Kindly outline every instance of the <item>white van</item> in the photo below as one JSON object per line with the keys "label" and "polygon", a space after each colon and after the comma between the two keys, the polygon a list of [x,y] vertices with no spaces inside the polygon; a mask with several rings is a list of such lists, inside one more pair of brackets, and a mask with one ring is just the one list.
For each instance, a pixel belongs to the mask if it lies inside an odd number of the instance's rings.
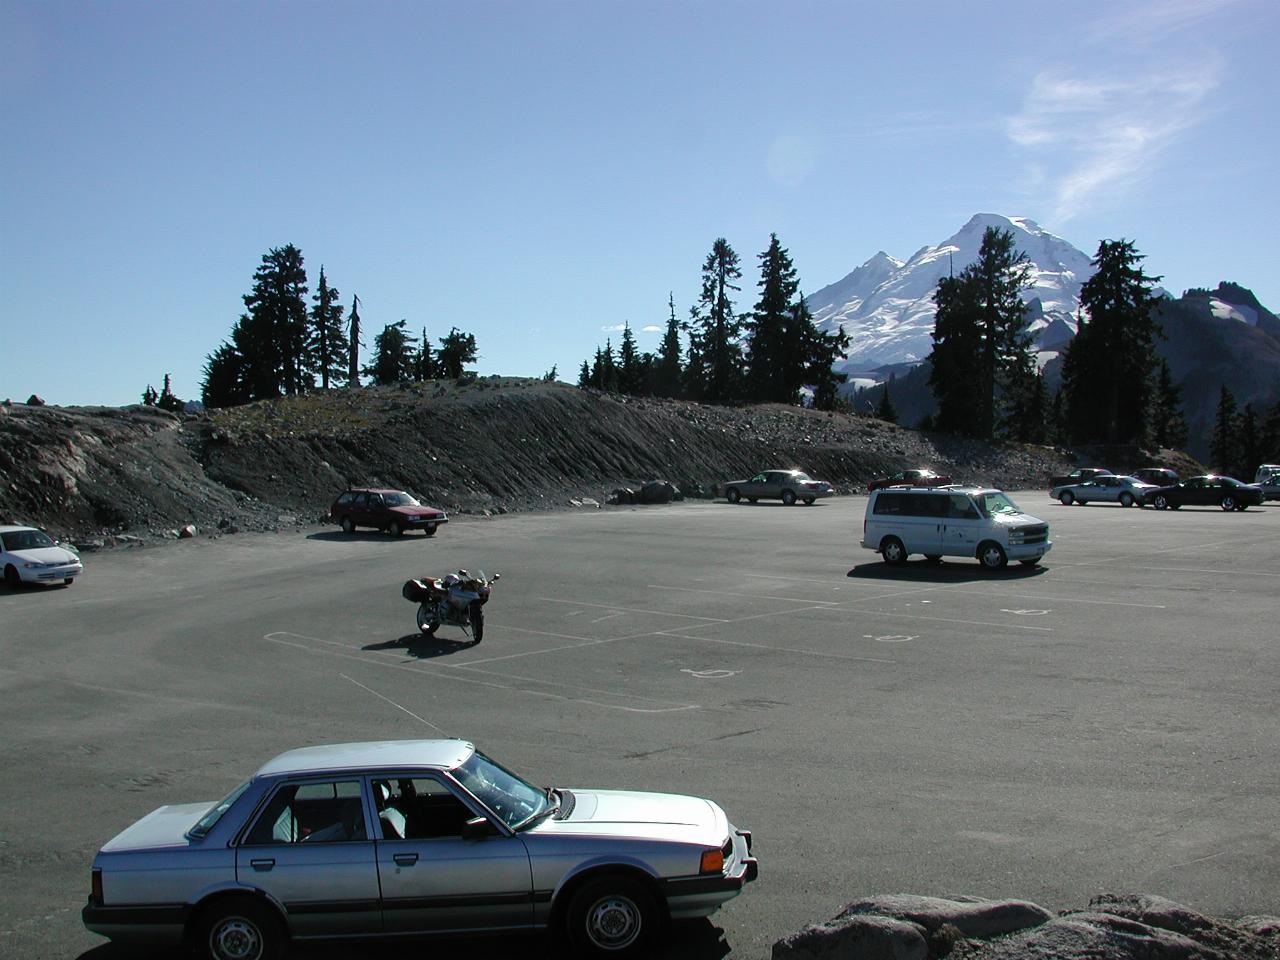
{"label": "white van", "polygon": [[879,552],[887,564],[903,564],[912,553],[937,561],[944,556],[973,557],[989,570],[1003,569],[1010,559],[1029,566],[1036,565],[1052,547],[1047,523],[1022,512],[1003,491],[985,488],[949,486],[938,488],[884,488],[872,492],[867,503],[861,547]]}

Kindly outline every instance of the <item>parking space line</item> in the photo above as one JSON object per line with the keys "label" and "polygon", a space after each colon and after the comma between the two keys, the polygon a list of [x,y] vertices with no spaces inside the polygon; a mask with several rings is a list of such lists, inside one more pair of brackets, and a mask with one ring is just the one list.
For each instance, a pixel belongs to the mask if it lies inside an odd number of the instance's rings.
{"label": "parking space line", "polygon": [[444,730],[400,704],[345,674],[340,674],[340,676],[390,704],[405,713],[437,731],[443,735],[448,736]]}
{"label": "parking space line", "polygon": [[[720,638],[693,636],[666,631],[658,631],[654,635],[678,639],[692,640],[725,645],[730,645],[758,649],[773,652],[796,653],[820,658],[873,663],[892,664],[898,662],[891,659],[868,657],[828,652],[802,648],[786,647]],[[676,629],[696,629],[693,627]]]}
{"label": "parking space line", "polygon": [[[1016,591],[987,591],[985,595],[991,596],[996,595],[1012,596],[1027,599],[1038,599],[1047,601],[1103,605],[1111,605],[1155,609],[1166,609],[1166,605],[1121,601],[1098,600],[1069,597],[1058,597],[1023,593]],[[961,588],[944,588],[943,592],[951,593],[962,592]]]}
{"label": "parking space line", "polygon": [[695,588],[654,584],[647,584],[646,588],[668,591],[680,592],[703,593],[715,595],[737,597],[745,599],[775,600],[811,604],[818,604],[833,605],[839,601],[832,601],[812,600],[808,598],[792,597],[785,597],[700,588]]}
{"label": "parking space line", "polygon": [[[279,631],[264,635],[263,639],[273,643],[298,649],[356,661],[369,665],[431,676],[450,682],[466,683],[501,690],[510,690],[547,699],[575,702],[634,713],[653,714],[677,712],[701,709],[699,704],[688,704],[631,694],[586,687],[576,687],[563,683],[516,676],[509,677],[489,671],[473,669],[469,672],[500,679],[490,680],[464,675],[458,671],[468,669],[461,665],[442,664],[427,666],[418,661],[406,662],[400,658],[394,662],[350,652],[355,648],[341,642],[306,636],[285,631]],[[541,690],[517,683],[502,683],[501,679],[522,681],[526,684],[599,694],[625,701],[629,700],[666,705],[654,707],[627,706],[623,703],[606,703],[598,700],[553,690]],[[309,645],[317,643],[343,648],[337,650]],[[300,643],[284,638],[294,638],[311,643]],[[369,651],[379,654],[386,651]]]}
{"label": "parking space line", "polygon": [[969,620],[965,619],[934,617],[919,615],[873,610],[857,611],[873,616],[883,616],[922,620],[936,622],[996,627],[1003,629],[1024,630],[1040,632],[1053,632],[1053,628],[1049,627],[1027,626],[1018,624]]}
{"label": "parking space line", "polygon": [[599,604],[575,600],[565,600],[556,598],[538,597],[537,601],[576,606],[582,606],[624,612],[676,617],[680,618],[710,622],[730,622],[720,618],[715,618],[683,614],[679,613],[631,608],[614,605]]}

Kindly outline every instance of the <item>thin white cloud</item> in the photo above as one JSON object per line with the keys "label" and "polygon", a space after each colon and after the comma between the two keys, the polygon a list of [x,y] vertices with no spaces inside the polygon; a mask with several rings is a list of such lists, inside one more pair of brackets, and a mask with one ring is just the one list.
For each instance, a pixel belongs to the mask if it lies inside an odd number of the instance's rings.
{"label": "thin white cloud", "polygon": [[1042,205],[1053,207],[1052,222],[1065,222],[1107,196],[1131,187],[1181,135],[1203,119],[1205,101],[1219,83],[1221,67],[1216,58],[1179,71],[1164,70],[1139,76],[1112,78],[1079,78],[1046,72],[1036,76],[1020,113],[1008,120],[1007,135],[1016,146],[1023,149],[1035,178],[1049,193]]}
{"label": "thin white cloud", "polygon": [[622,332],[625,328],[625,324],[616,324],[614,325],[605,325],[600,328],[602,332]]}
{"label": "thin white cloud", "polygon": [[1206,20],[1214,18],[1229,8],[1257,4],[1257,0],[1146,0],[1146,2],[1112,3],[1100,7],[1104,12],[1092,25],[1093,38],[1104,41],[1122,40],[1128,43],[1157,43],[1165,40],[1174,34],[1195,27]]}
{"label": "thin white cloud", "polygon": [[654,333],[663,332],[665,328],[657,325],[646,325],[641,328],[642,332],[649,333]]}

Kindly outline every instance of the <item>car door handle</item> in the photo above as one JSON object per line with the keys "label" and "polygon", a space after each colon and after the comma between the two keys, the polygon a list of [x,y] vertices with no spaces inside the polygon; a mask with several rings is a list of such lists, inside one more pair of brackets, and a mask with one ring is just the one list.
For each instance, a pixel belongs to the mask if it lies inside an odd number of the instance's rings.
{"label": "car door handle", "polygon": [[252,859],[250,863],[254,870],[260,872],[266,872],[271,870],[275,864],[275,859],[265,858],[263,859]]}
{"label": "car door handle", "polygon": [[393,856],[394,861],[397,865],[406,867],[414,865],[418,861],[419,857],[417,853],[398,853]]}

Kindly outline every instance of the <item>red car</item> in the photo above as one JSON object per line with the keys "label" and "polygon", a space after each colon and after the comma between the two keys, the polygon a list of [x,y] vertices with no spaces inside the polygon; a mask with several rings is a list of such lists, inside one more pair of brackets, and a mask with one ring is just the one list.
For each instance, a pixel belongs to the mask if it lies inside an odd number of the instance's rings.
{"label": "red car", "polygon": [[345,533],[352,533],[358,527],[372,527],[398,536],[409,530],[422,530],[426,536],[433,536],[439,525],[448,522],[446,514],[440,509],[423,505],[406,492],[390,489],[354,488],[343,492],[331,506],[330,515],[332,521],[340,524]]}
{"label": "red car", "polygon": [[875,480],[868,483],[867,488],[868,492],[887,487],[904,486],[927,487],[948,485],[953,482],[949,476],[941,475],[927,469],[915,469],[901,471],[888,477]]}

